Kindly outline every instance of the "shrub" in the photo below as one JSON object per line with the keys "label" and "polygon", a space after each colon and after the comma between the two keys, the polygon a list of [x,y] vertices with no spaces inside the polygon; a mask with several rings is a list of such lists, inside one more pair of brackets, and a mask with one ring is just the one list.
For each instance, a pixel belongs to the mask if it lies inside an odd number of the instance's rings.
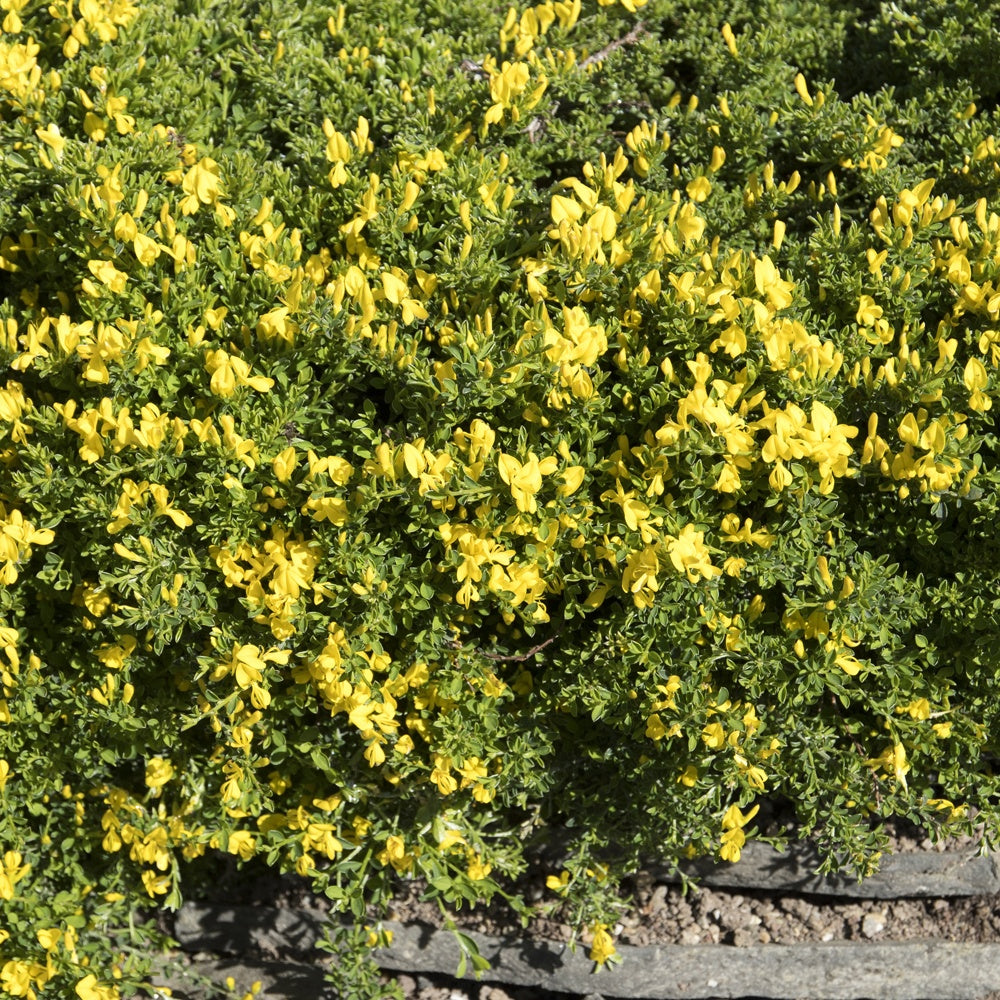
{"label": "shrub", "polygon": [[[645,856],[738,859],[760,805],[783,805],[834,867],[870,871],[885,848],[884,820],[904,816],[933,834],[978,829],[984,846],[997,838],[997,435],[992,407],[1000,349],[997,87],[990,47],[997,5],[548,0],[497,14],[492,4],[276,3],[0,0],[0,293],[0,447],[0,682],[0,989],[13,997],[56,991],[99,1000],[141,988],[158,931],[135,914],[178,905],[199,858],[225,854],[306,876],[346,920],[329,931],[345,991],[375,990],[363,958],[399,879],[421,876],[446,910],[511,891],[540,844],[562,845],[548,886],[573,904],[596,963],[609,960],[619,881]],[[969,35],[979,38],[982,60],[963,56]]]}

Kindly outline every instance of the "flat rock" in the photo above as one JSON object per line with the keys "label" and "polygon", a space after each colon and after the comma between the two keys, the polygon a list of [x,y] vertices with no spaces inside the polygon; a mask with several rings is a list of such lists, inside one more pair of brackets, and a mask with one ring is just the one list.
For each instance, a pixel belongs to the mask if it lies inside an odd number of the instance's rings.
{"label": "flat rock", "polygon": [[[620,946],[623,965],[596,975],[583,947],[572,953],[565,945],[524,939],[507,941],[470,933],[492,968],[481,977],[486,981],[546,990],[586,994],[599,990],[601,996],[653,1000],[754,997],[775,1000],[963,1000],[984,996],[997,986],[1000,963],[1000,944],[905,943],[836,943],[809,945],[772,945],[741,948],[710,945],[646,947]],[[460,953],[453,935],[433,929],[389,924],[395,935],[391,946],[376,953],[385,969],[455,974]]]}
{"label": "flat rock", "polygon": [[[815,873],[821,861],[815,849],[805,844],[793,844],[784,853],[762,843],[751,841],[744,846],[739,863],[716,862],[712,859],[700,859],[681,865],[681,873],[710,888],[749,889],[830,895],[846,898],[872,898],[935,897],[985,895],[1000,892],[1000,864],[995,856],[978,856],[974,849],[933,852],[900,853],[883,857],[879,871],[861,882],[849,875],[820,876]],[[680,875],[652,867],[651,874],[660,881],[680,882]]]}
{"label": "flat rock", "polygon": [[241,996],[250,991],[254,983],[262,984],[256,1000],[336,1000],[332,991],[324,982],[323,971],[320,967],[286,962],[249,961],[239,958],[202,958],[188,959],[181,964],[177,955],[178,962],[154,975],[151,980],[156,987],[169,987],[170,993],[156,991],[154,1000],[216,1000],[219,992],[207,986],[205,980],[221,986],[230,977],[234,980],[235,991],[224,994],[230,996]]}
{"label": "flat rock", "polygon": [[[623,964],[596,974],[583,946],[574,953],[564,944],[519,937],[504,939],[468,932],[492,967],[481,976],[485,982],[560,992],[651,1000],[754,997],[770,1000],[967,1000],[986,995],[1000,984],[1000,944],[928,942],[838,942],[792,945],[674,945],[649,947],[619,946]],[[313,912],[253,907],[211,907],[185,903],[178,915],[175,936],[188,951],[240,953],[248,948],[289,947],[307,953],[320,935],[321,918]],[[415,975],[431,973],[455,976],[461,956],[455,935],[432,927],[388,922],[385,926],[394,933],[391,945],[376,952],[377,962],[387,970]],[[318,966],[248,963],[235,956],[232,960],[215,959],[213,967],[222,979],[232,974],[239,982],[265,978],[265,998],[310,1000],[323,996],[322,974]]]}
{"label": "flat rock", "polygon": [[290,951],[307,956],[321,936],[324,918],[321,913],[312,910],[250,906],[225,906],[185,903],[177,913],[174,934],[181,946],[188,950],[233,954],[244,954],[253,949],[265,954],[283,954]]}

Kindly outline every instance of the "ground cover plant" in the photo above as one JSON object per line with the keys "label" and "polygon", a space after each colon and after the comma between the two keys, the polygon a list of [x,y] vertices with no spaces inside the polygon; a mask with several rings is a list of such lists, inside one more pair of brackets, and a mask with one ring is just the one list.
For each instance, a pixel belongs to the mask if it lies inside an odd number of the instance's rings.
{"label": "ground cover plant", "polygon": [[762,804],[783,806],[834,866],[870,870],[884,847],[883,820],[899,815],[931,832],[980,830],[984,845],[998,836],[997,433],[1000,294],[997,3],[551,0],[537,4],[180,0],[0,0],[0,647],[0,994],[106,1000],[144,990],[159,908],[174,908],[209,860],[222,854],[306,876],[345,919],[328,932],[344,996],[377,991],[367,954],[397,880],[421,875],[446,911],[506,893],[540,844],[562,846],[548,882],[554,900],[570,900],[595,966],[613,962],[617,882],[644,856],[738,858]]}

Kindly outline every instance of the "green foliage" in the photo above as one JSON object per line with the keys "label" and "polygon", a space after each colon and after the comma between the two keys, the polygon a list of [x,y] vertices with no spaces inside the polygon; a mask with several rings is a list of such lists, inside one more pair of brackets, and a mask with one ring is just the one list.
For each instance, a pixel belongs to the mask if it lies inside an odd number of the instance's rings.
{"label": "green foliage", "polygon": [[[142,989],[159,935],[148,913],[178,906],[219,852],[300,874],[333,903],[337,989],[360,998],[380,989],[368,955],[400,879],[422,877],[445,914],[499,895],[529,919],[512,885],[546,846],[562,851],[548,881],[553,903],[569,901],[596,964],[610,961],[619,882],[647,856],[738,858],[763,803],[824,846],[826,867],[871,871],[885,847],[884,821],[903,816],[935,835],[974,830],[986,846],[998,838],[998,446],[994,405],[1000,360],[1000,200],[993,34],[996,4],[706,3],[560,0],[498,13],[493,4],[279,3],[46,4],[4,0],[0,53],[0,361],[7,369],[0,413],[0,994],[58,991],[103,1000]],[[457,930],[469,970],[483,962]],[[973,35],[981,56],[958,58]]]}

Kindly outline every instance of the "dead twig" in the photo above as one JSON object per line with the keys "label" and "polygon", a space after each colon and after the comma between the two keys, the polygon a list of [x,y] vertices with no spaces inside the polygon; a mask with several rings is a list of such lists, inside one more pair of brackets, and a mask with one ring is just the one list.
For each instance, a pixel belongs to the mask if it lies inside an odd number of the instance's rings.
{"label": "dead twig", "polygon": [[645,22],[639,21],[626,35],[614,40],[597,52],[585,58],[579,65],[582,70],[588,66],[602,61],[613,52],[622,47],[636,43],[640,37],[646,33]]}
{"label": "dead twig", "polygon": [[[491,653],[479,648],[474,648],[472,652],[488,660],[495,662],[523,662],[534,657],[538,653],[556,640],[561,632],[561,627],[550,637],[523,653],[510,655]],[[443,641],[443,645],[448,649],[456,653],[462,649],[462,643],[456,639],[450,638]]]}
{"label": "dead twig", "polygon": [[543,649],[549,645],[558,637],[556,633],[544,641],[533,647],[523,654],[509,655],[491,654],[479,649],[474,652],[486,659],[496,662],[522,662],[531,658]]}
{"label": "dead twig", "polygon": [[459,68],[467,74],[478,81],[487,80],[489,75],[480,64],[470,59],[466,58],[461,61]]}

